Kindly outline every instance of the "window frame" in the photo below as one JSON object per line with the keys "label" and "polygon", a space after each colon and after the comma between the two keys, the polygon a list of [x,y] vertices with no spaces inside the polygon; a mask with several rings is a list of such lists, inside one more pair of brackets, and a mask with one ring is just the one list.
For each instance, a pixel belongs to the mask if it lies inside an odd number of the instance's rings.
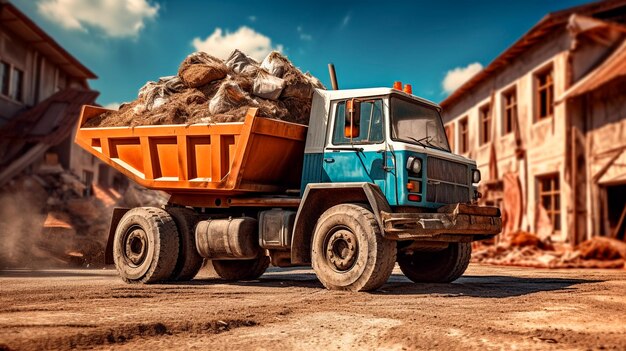
{"label": "window frame", "polygon": [[0,65],[7,69],[6,70],[5,74],[6,74],[0,82],[0,94],[10,99],[12,81],[12,77],[11,76],[12,72],[12,68],[13,66],[9,63],[3,60],[0,60]]}
{"label": "window frame", "polygon": [[[561,186],[560,173],[556,172],[557,173],[549,173],[536,176],[536,185],[538,204],[539,205],[543,206],[547,214],[551,221],[553,228],[553,232],[561,232],[561,226],[562,215],[561,208]],[[544,197],[549,197],[550,208],[546,208],[543,204]],[[544,188],[544,181],[548,181],[550,185],[546,188]]]}
{"label": "window frame", "polygon": [[[10,81],[9,93],[9,97],[13,100],[18,102],[23,103],[25,99],[25,94],[24,90],[25,86],[25,72],[17,67],[13,66],[11,70]],[[17,82],[18,86],[14,86],[14,81],[15,77],[19,77],[20,75],[22,79]]]}
{"label": "window frame", "polygon": [[[546,120],[551,118],[554,116],[555,88],[554,69],[554,65],[551,63],[536,71],[533,75],[535,107],[534,109],[535,113],[535,122]],[[544,90],[546,91],[546,99],[548,104],[546,107],[546,115],[542,115],[542,102],[541,95]],[[541,78],[545,76],[548,77],[545,84],[541,84]]]}
{"label": "window frame", "polygon": [[337,126],[337,118],[338,108],[341,103],[346,104],[347,101],[352,99],[350,98],[340,99],[332,101],[333,105],[332,111],[333,115],[331,129],[328,139],[330,146],[361,145],[379,145],[384,143],[386,138],[387,132],[386,128],[385,97],[381,96],[375,96],[371,97],[365,97],[359,99],[374,100],[381,100],[381,114],[382,136],[382,140],[377,142],[365,141],[356,142],[340,143],[336,143],[334,139],[335,134]]}
{"label": "window frame", "polygon": [[[517,127],[517,120],[519,116],[519,109],[517,87],[513,86],[503,91],[501,95],[502,107],[502,135],[507,135],[513,133]],[[512,102],[508,99],[512,96]],[[509,119],[509,111],[510,113],[510,122]]]}
{"label": "window frame", "polygon": [[459,133],[459,152],[463,154],[469,152],[469,120],[467,115],[460,118],[459,121],[459,125],[458,129]]}
{"label": "window frame", "polygon": [[488,144],[491,140],[491,135],[492,121],[493,119],[491,115],[491,103],[487,103],[480,106],[478,110],[479,130],[479,145],[482,146]]}
{"label": "window frame", "polygon": [[[389,137],[394,141],[398,142],[409,143],[413,145],[419,145],[409,141],[399,138],[396,136],[392,127],[393,122],[394,122],[392,114],[392,105],[393,99],[397,99],[407,101],[412,103],[416,103],[427,108],[432,108],[433,106],[429,104],[422,101],[416,100],[403,96],[399,94],[392,94],[388,96],[388,115],[389,133]],[[441,108],[435,108],[437,112],[440,128],[445,132],[445,127],[441,113]],[[452,152],[449,142],[446,137],[447,148],[446,152]]]}
{"label": "window frame", "polygon": [[[0,82],[0,97],[19,104],[25,104],[27,95],[26,90],[27,86],[26,82],[27,78],[27,74],[25,70],[18,65],[13,64],[9,61],[0,58],[0,64],[5,66],[7,69],[7,73],[2,82]],[[15,78],[21,75],[21,79],[18,81],[17,86],[13,83]],[[20,75],[16,74],[19,72]]]}

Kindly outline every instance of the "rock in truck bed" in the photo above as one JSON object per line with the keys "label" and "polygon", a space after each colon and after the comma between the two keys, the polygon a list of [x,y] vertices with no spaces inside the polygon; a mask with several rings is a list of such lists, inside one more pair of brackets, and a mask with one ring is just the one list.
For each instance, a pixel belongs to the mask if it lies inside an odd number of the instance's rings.
{"label": "rock in truck bed", "polygon": [[121,105],[118,111],[108,111],[87,121],[83,127],[101,127],[233,122],[243,121],[248,109],[254,107],[258,109],[257,115],[308,125],[313,89],[324,87],[319,80],[308,73],[304,73],[297,68],[284,56],[278,52],[272,52],[260,63],[236,49],[225,61],[203,52],[196,52],[188,56],[180,65],[177,75],[163,77],[155,82],[148,82],[140,89],[136,100]]}

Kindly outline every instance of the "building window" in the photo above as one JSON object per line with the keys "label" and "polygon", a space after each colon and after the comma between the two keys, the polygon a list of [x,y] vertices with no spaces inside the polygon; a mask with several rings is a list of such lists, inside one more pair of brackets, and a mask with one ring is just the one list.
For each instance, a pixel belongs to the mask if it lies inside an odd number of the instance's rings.
{"label": "building window", "polygon": [[490,105],[486,104],[479,109],[480,136],[480,145],[488,143],[491,139],[491,120]]}
{"label": "building window", "polygon": [[463,117],[459,122],[459,143],[460,153],[465,153],[469,151],[469,143],[468,122],[468,117]]}
{"label": "building window", "polygon": [[517,122],[518,113],[517,108],[517,96],[516,89],[512,88],[502,94],[503,108],[503,134],[507,134],[512,133],[514,129]]}
{"label": "building window", "polygon": [[4,95],[9,95],[10,80],[9,72],[10,74],[10,66],[8,63],[2,62],[0,60],[0,92]]}
{"label": "building window", "polygon": [[561,227],[560,204],[560,198],[559,173],[537,177],[539,201],[544,208],[553,225],[554,231],[560,231]]}
{"label": "building window", "polygon": [[545,119],[553,116],[554,100],[554,93],[553,70],[552,66],[540,72],[535,75],[536,95],[536,112],[537,120]]}
{"label": "building window", "polygon": [[24,72],[14,67],[11,77],[11,92],[10,97],[17,101],[23,101],[23,96],[24,76]]}

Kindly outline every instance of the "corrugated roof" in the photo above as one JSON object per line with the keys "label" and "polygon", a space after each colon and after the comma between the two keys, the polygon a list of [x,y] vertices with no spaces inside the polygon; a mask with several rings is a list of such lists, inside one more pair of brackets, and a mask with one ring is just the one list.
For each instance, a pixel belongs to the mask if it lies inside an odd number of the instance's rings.
{"label": "corrugated roof", "polygon": [[440,103],[441,107],[445,109],[468,92],[472,90],[483,81],[492,75],[505,67],[518,56],[542,40],[548,35],[552,33],[566,24],[570,16],[575,13],[579,14],[592,16],[597,13],[604,12],[617,8],[626,6],[626,0],[609,0],[605,1],[599,1],[584,5],[574,7],[548,14],[536,24],[516,42],[497,57],[486,67],[466,82]]}
{"label": "corrugated roof", "polygon": [[22,38],[24,41],[47,57],[52,62],[68,73],[71,76],[84,79],[96,79],[97,76],[70,54],[30,19],[12,4],[6,0],[0,0],[0,21],[1,25]]}

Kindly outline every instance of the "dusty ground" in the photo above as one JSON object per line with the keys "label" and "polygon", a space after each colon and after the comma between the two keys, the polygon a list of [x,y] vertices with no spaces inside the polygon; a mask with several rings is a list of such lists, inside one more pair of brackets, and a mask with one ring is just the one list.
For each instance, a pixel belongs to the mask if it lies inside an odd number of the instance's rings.
{"label": "dusty ground", "polygon": [[227,284],[214,279],[198,279],[186,284],[142,286],[123,284],[112,270],[52,271],[0,271],[0,345],[0,349],[61,349],[80,348],[138,350],[176,349],[301,350],[324,349],[544,349],[626,349],[626,270],[548,270],[472,265],[464,277],[452,284],[412,284],[396,270],[388,283],[377,293],[349,293],[324,290],[310,269],[277,270],[273,269],[256,282]]}

